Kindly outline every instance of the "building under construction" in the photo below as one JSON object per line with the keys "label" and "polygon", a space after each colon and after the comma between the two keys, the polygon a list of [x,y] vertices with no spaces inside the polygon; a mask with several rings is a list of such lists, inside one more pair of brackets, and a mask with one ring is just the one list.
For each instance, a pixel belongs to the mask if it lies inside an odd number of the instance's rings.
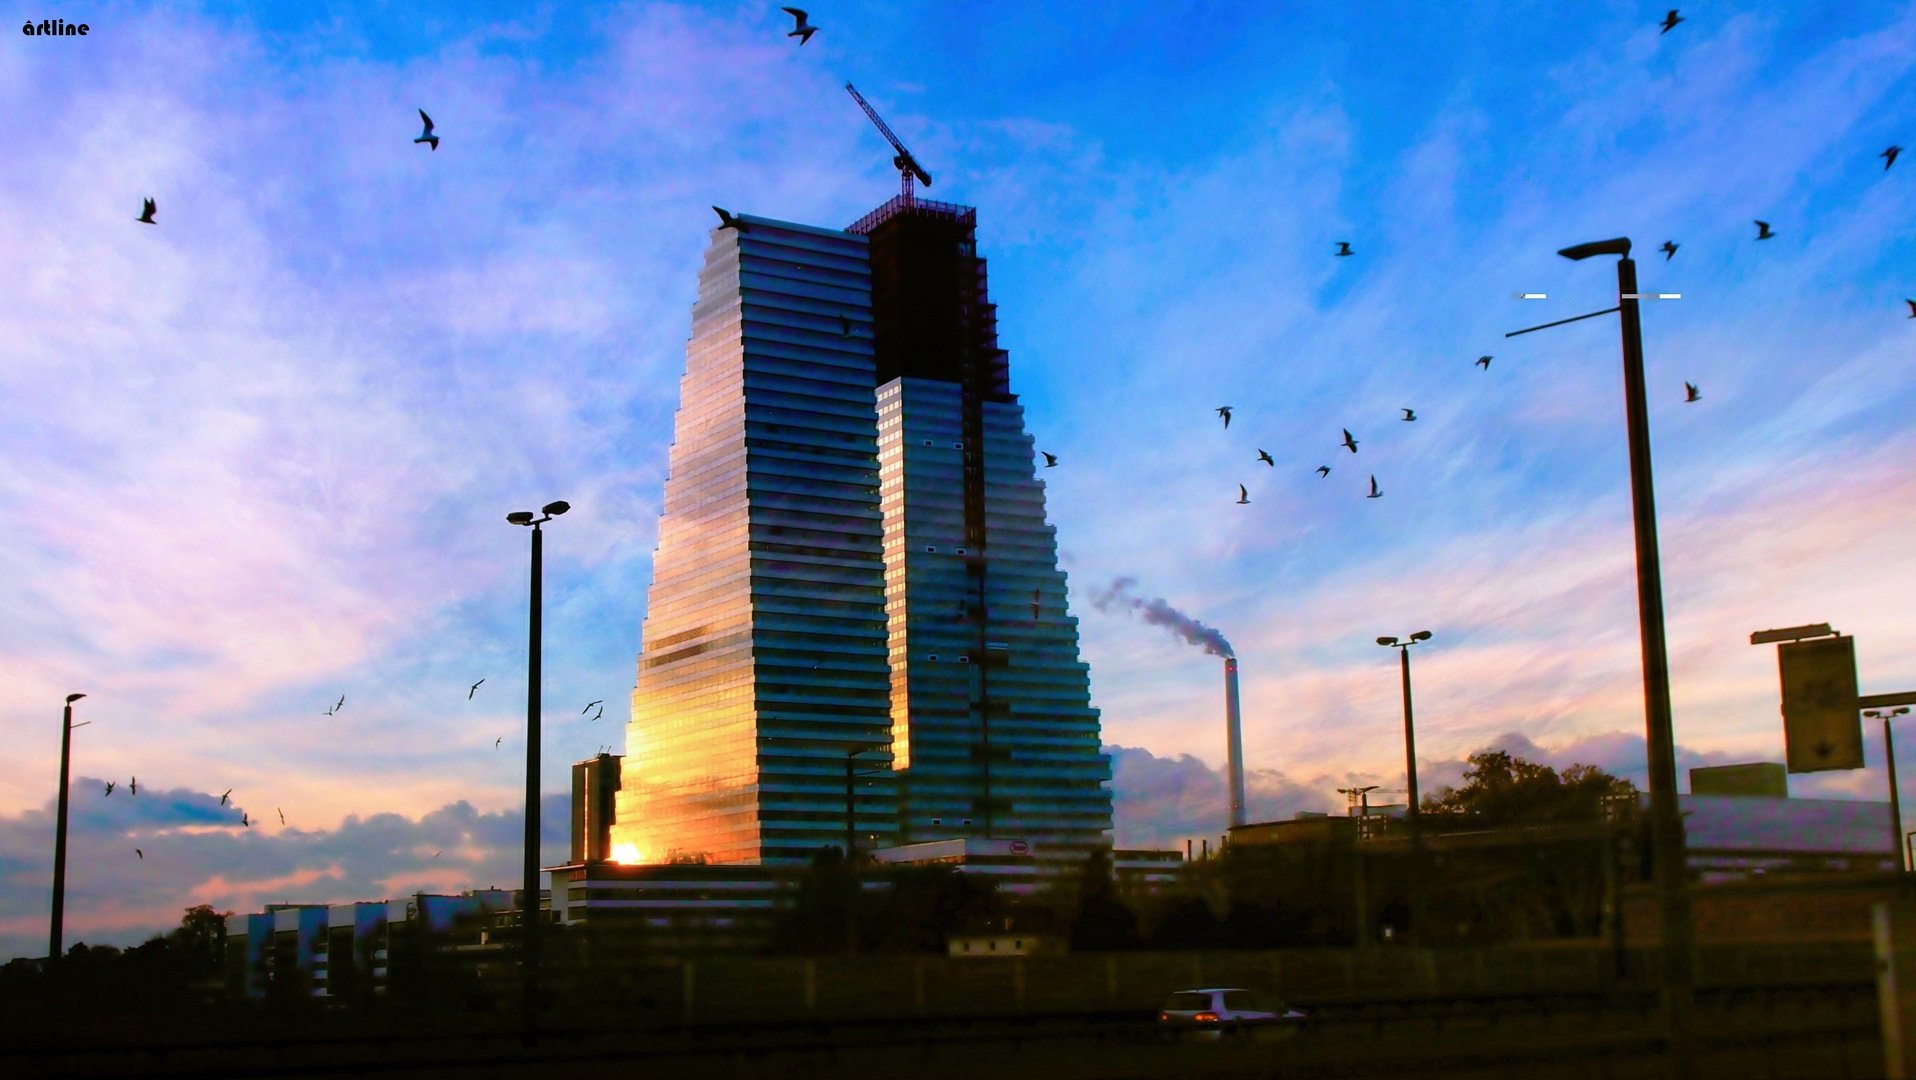
{"label": "building under construction", "polygon": [[974,209],[915,197],[908,190],[842,231],[739,215],[713,232],[696,300],[612,838],[613,857],[630,861],[799,862],[823,845],[887,846],[955,838],[1026,839],[1040,862],[1061,862],[1110,841],[1109,771],[1043,497],[976,249]]}

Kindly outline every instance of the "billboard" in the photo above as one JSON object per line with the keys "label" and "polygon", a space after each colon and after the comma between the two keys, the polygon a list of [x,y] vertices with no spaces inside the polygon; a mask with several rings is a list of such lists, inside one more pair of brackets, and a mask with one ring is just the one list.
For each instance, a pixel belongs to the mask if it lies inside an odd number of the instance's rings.
{"label": "billboard", "polygon": [[1861,723],[1858,714],[1854,640],[1846,635],[1783,643],[1778,648],[1788,771],[1793,774],[1864,767]]}

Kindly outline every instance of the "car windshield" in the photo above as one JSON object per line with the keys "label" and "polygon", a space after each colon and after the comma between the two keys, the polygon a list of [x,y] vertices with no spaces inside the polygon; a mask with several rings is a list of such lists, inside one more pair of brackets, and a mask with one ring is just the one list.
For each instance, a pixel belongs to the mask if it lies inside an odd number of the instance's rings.
{"label": "car windshield", "polygon": [[1172,994],[1163,1007],[1163,1011],[1193,1012],[1211,1010],[1211,995],[1203,992],[1187,991]]}
{"label": "car windshield", "polygon": [[1247,990],[1231,990],[1223,993],[1223,1007],[1228,1010],[1237,1011],[1262,1011],[1263,1007],[1256,995],[1252,992]]}

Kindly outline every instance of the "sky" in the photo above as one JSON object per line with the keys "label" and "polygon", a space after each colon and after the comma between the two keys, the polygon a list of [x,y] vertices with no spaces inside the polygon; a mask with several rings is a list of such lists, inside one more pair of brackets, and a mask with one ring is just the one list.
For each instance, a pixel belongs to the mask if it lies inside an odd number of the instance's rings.
{"label": "sky", "polygon": [[[1642,287],[1683,297],[1644,304],[1643,326],[1680,764],[1782,760],[1774,650],[1748,645],[1751,630],[1826,621],[1855,636],[1864,693],[1916,689],[1916,431],[1916,156],[1884,169],[1883,149],[1916,142],[1916,7],[1699,4],[1667,35],[1649,4],[844,4],[810,8],[820,33],[800,47],[776,4],[9,4],[0,16],[89,22],[87,37],[4,36],[0,68],[0,500],[0,953],[43,952],[61,699],[78,691],[68,940],[134,942],[200,901],[231,910],[511,883],[522,819],[527,536],[502,518],[562,497],[575,509],[547,528],[544,790],[563,794],[568,763],[622,744],[696,273],[718,206],[773,218],[842,227],[896,192],[890,151],[841,87],[854,81],[934,176],[928,196],[974,205],[1013,381],[1038,446],[1061,460],[1042,474],[1114,768],[1119,845],[1170,846],[1223,831],[1220,662],[1096,594],[1120,581],[1223,632],[1240,655],[1253,810],[1261,817],[1340,807],[1339,785],[1404,786],[1397,656],[1373,639],[1434,631],[1413,657],[1422,786],[1458,782],[1467,754],[1492,746],[1643,778],[1643,712],[1617,324],[1607,316],[1507,340],[1505,332],[1614,304],[1611,259],[1568,263],[1557,248],[1622,235],[1635,241]],[[1869,769],[1791,778],[1798,797],[1884,798],[1880,731],[1868,731]],[[562,842],[557,793],[544,811],[549,858]],[[417,146],[423,107],[443,142]]]}

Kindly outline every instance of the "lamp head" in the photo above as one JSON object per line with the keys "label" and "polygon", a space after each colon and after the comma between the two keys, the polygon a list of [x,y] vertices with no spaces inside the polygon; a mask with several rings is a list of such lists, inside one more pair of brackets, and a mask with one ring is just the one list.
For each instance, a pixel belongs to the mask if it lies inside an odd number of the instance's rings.
{"label": "lamp head", "polygon": [[554,517],[562,515],[570,510],[570,503],[561,500],[549,503],[542,507],[541,513]]}
{"label": "lamp head", "polygon": [[1427,630],[1414,633],[1409,640],[1415,642],[1428,641],[1432,636],[1432,632]]}
{"label": "lamp head", "polygon": [[74,693],[67,695],[65,700],[68,705],[70,705],[74,702],[87,696],[85,693]]}
{"label": "lamp head", "polygon": [[508,514],[506,520],[510,523],[521,526],[529,525],[533,522],[534,516],[531,512],[521,511]]}
{"label": "lamp head", "polygon": [[1389,647],[1398,645],[1399,641],[1396,637],[1388,636],[1381,636],[1376,639],[1376,643],[1381,646]]}
{"label": "lamp head", "polygon": [[1905,706],[1894,709],[1889,715],[1892,716],[1896,716],[1908,714],[1910,711],[1909,707]]}
{"label": "lamp head", "polygon": [[1579,261],[1592,256],[1609,254],[1627,258],[1631,249],[1631,240],[1621,237],[1609,240],[1582,244],[1560,250],[1558,254],[1574,261]]}
{"label": "lamp head", "polygon": [[1877,710],[1863,710],[1862,715],[1869,718],[1874,719],[1882,717],[1882,713]]}

